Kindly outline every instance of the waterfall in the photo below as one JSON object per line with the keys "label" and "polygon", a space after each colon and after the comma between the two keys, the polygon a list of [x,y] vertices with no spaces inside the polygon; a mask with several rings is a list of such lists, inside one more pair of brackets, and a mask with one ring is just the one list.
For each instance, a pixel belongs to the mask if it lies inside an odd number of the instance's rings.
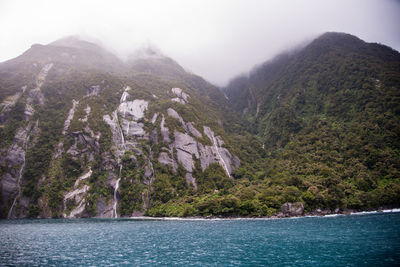
{"label": "waterfall", "polygon": [[219,148],[217,144],[218,144],[216,139],[213,133],[211,134],[212,138],[213,144],[219,159],[220,159],[221,164],[222,162],[223,167],[226,172],[229,178],[230,176],[231,178],[229,171],[225,162],[219,151]]}
{"label": "waterfall", "polygon": [[118,202],[117,196],[117,192],[119,188],[119,183],[121,179],[122,164],[121,159],[125,152],[125,141],[124,137],[123,132],[119,123],[117,110],[115,110],[114,113],[114,118],[116,121],[116,125],[117,123],[118,130],[121,136],[121,145],[120,152],[118,158],[120,168],[119,173],[118,179],[115,186],[114,193],[114,197],[113,214],[113,218],[118,218],[117,210]]}
{"label": "waterfall", "polygon": [[17,184],[18,192],[9,210],[8,217],[9,219],[12,215],[12,213],[15,206],[17,200],[21,193],[21,189],[20,184],[22,177],[23,171],[25,167],[25,151],[23,154],[23,162],[20,168],[17,180]]}
{"label": "waterfall", "polygon": [[116,183],[114,191],[114,197],[113,214],[113,218],[118,218],[117,209],[118,204],[117,193],[119,188],[119,184],[121,179],[122,163],[120,166],[119,175],[119,177]]}
{"label": "waterfall", "polygon": [[[118,218],[117,210],[118,204],[118,202],[117,193],[119,189],[119,185],[121,178],[122,167],[123,167],[121,159],[125,152],[125,140],[122,128],[121,127],[118,117],[118,109],[116,109],[113,113],[114,118],[112,118],[116,121],[117,129],[121,136],[121,144],[118,157],[119,167],[120,167],[119,172],[118,178],[115,186],[114,193],[113,215],[113,218]],[[127,96],[130,95],[126,92],[131,88],[127,86],[124,91],[123,95],[121,97],[120,101],[121,103],[126,101]],[[128,136],[129,132],[129,121],[128,123],[127,131],[126,135]],[[126,110],[124,110],[124,116],[125,118],[125,114]]]}
{"label": "waterfall", "polygon": [[117,192],[119,188],[119,183],[121,178],[117,178],[119,179],[117,180],[114,192],[114,197],[113,214],[113,218],[118,218],[117,210],[118,202],[117,196]]}

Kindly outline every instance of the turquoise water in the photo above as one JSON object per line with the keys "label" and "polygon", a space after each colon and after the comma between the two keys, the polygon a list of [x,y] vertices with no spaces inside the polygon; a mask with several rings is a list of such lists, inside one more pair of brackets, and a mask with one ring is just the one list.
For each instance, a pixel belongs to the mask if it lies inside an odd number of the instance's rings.
{"label": "turquoise water", "polygon": [[9,265],[26,265],[33,266],[42,265],[73,266],[80,265],[107,266],[111,265],[150,266],[158,265],[169,266],[174,265],[187,266],[191,265],[200,266],[210,265],[215,266],[341,266],[366,266],[370,265],[391,266],[400,264],[400,213],[387,213],[381,214],[265,220],[201,220],[151,221],[84,219],[68,220],[0,220],[0,266]]}

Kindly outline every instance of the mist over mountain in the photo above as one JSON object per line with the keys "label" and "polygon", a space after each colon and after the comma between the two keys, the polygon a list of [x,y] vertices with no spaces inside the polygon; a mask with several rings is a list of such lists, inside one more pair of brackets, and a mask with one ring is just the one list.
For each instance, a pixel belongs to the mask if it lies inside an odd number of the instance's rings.
{"label": "mist over mountain", "polygon": [[387,46],[367,43],[352,35],[341,33],[325,33],[303,47],[281,55],[256,67],[247,75],[235,78],[221,90],[198,75],[188,72],[173,59],[151,46],[141,48],[124,61],[100,45],[71,36],[43,45],[35,44],[20,56],[0,64],[0,182],[1,216],[7,218],[38,217],[66,217],[185,216],[292,216],[323,209],[326,213],[343,210],[361,210],[400,205],[400,141],[399,53]]}

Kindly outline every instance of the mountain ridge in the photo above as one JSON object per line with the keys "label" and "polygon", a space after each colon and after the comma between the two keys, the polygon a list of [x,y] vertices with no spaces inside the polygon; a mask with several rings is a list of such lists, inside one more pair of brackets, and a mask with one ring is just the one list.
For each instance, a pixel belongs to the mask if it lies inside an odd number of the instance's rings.
{"label": "mountain ridge", "polygon": [[271,216],[282,210],[281,217],[293,213],[297,215],[319,209],[327,210],[348,209],[360,210],[400,205],[399,160],[400,151],[399,100],[399,53],[382,45],[365,43],[356,37],[341,33],[326,33],[301,49],[284,54],[253,69],[249,75],[237,78],[221,91],[201,77],[187,72],[177,62],[155,50],[147,49],[124,62],[98,45],[71,38],[62,39],[46,45],[35,45],[19,57],[0,64],[0,136],[1,216],[8,218],[33,217],[67,217],[182,216]]}

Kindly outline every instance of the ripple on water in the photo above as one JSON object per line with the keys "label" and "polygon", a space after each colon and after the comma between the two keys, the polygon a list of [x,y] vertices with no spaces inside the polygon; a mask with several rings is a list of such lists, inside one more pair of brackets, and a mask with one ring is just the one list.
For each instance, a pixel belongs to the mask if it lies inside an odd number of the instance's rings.
{"label": "ripple on water", "polygon": [[368,265],[395,265],[400,263],[400,213],[379,213],[360,216],[315,217],[309,218],[270,220],[176,220],[105,220],[91,219],[69,220],[20,220],[14,221],[6,220],[0,221],[0,265],[27,265],[31,266],[48,265],[66,266],[81,265],[107,266],[114,265],[190,265],[194,266],[215,265],[231,266],[250,265],[321,265],[328,266],[347,265],[351,266]]}

